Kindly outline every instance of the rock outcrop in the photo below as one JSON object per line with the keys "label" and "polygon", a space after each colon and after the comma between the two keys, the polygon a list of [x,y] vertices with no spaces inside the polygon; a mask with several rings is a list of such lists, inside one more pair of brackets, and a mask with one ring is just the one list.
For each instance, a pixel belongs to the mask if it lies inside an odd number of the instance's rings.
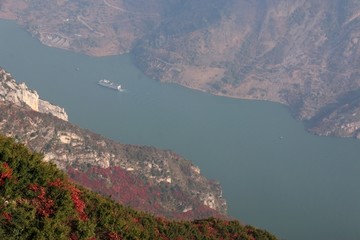
{"label": "rock outcrop", "polygon": [[7,73],[4,69],[0,68],[0,100],[4,101],[8,101],[13,103],[18,106],[29,106],[32,110],[43,113],[48,113],[54,116],[66,121],[68,120],[68,116],[64,109],[58,106],[52,104],[39,98],[39,96],[37,92],[33,90],[28,89],[28,87],[23,83],[18,84],[12,77],[10,73]]}

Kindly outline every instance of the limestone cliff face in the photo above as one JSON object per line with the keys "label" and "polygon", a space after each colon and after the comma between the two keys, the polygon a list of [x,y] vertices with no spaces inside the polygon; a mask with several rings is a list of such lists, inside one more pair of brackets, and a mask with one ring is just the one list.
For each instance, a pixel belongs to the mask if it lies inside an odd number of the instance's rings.
{"label": "limestone cliff face", "polygon": [[48,113],[61,119],[67,121],[68,117],[64,109],[55,105],[51,104],[50,103],[39,98],[39,96],[36,91],[28,89],[25,83],[17,84],[15,80],[12,78],[11,74],[7,73],[5,70],[0,68],[0,100],[12,102],[18,106],[27,106],[36,111],[43,113]]}
{"label": "limestone cliff face", "polygon": [[49,113],[56,117],[57,117],[63,120],[68,121],[68,116],[66,112],[65,113],[65,109],[58,106],[52,104],[47,101],[40,99],[39,98],[38,106],[39,104],[39,109],[38,111],[42,113]]}

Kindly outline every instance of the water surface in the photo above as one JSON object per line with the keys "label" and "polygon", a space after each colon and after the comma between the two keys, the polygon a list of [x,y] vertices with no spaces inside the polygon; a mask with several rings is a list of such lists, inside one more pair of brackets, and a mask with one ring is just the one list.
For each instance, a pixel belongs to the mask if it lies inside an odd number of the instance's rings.
{"label": "water surface", "polygon": [[[268,230],[276,234],[282,239],[360,239],[360,141],[356,140],[314,136],[305,132],[302,124],[292,118],[286,107],[268,102],[248,101],[219,97],[170,84],[163,84],[145,77],[132,63],[129,56],[119,56],[98,58],[90,57],[44,46],[12,22],[0,20],[0,65],[13,74],[18,82],[25,81],[30,88],[36,89],[42,98],[64,107],[69,115],[70,121],[78,125],[124,143],[148,145],[174,150],[192,161],[201,168],[203,174],[209,178],[219,180],[223,187],[224,195],[228,202],[229,214],[245,222]],[[127,92],[120,93],[97,85],[97,80],[106,78],[123,85]]]}

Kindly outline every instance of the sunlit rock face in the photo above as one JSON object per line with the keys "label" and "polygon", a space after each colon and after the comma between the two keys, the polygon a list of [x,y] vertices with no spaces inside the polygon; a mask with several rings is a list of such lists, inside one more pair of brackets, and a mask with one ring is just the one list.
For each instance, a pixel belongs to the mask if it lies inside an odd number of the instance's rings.
{"label": "sunlit rock face", "polygon": [[13,103],[18,106],[25,106],[25,105],[38,112],[51,114],[54,116],[66,121],[68,120],[68,116],[64,109],[58,106],[52,104],[39,98],[39,96],[37,92],[33,90],[28,89],[28,87],[23,83],[18,84],[12,76],[3,69],[0,68],[0,99],[4,101],[8,101]]}

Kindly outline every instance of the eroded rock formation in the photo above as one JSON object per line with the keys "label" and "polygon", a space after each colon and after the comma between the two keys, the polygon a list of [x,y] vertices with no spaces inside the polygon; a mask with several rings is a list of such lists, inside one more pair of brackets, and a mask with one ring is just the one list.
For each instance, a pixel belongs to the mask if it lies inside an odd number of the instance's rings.
{"label": "eroded rock formation", "polygon": [[18,84],[12,77],[10,73],[8,73],[3,69],[0,68],[0,100],[4,101],[8,101],[13,103],[18,106],[29,106],[32,110],[43,113],[48,113],[54,116],[66,121],[68,120],[68,116],[64,109],[58,106],[52,104],[44,100],[40,99],[38,94],[36,91],[28,89],[28,87],[23,83]]}

